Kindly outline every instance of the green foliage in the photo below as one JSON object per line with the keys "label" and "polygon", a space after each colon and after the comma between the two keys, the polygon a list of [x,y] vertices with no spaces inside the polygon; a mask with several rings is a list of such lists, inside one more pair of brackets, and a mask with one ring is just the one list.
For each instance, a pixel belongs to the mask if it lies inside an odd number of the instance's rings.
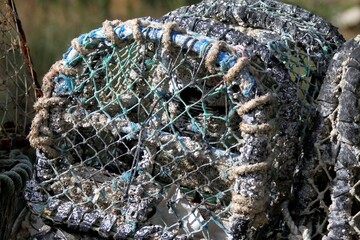
{"label": "green foliage", "polygon": [[351,0],[345,1],[341,1],[323,0],[319,1],[319,0],[316,1],[312,0],[301,0],[303,1],[295,0],[283,0],[283,2],[299,6],[312,12],[326,19],[331,19],[335,14],[340,12],[352,6],[353,6],[355,1]]}

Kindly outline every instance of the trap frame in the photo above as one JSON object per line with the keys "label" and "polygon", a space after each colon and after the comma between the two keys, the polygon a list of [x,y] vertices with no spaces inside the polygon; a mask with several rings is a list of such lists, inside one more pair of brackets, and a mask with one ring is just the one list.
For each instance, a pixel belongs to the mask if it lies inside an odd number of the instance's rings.
{"label": "trap frame", "polygon": [[[123,23],[106,21],[102,29],[97,29],[74,40],[70,49],[45,77],[43,85],[44,97],[39,99],[35,107],[38,112],[34,119],[30,139],[33,146],[39,149],[36,177],[40,182],[30,184],[27,195],[33,209],[54,222],[85,231],[94,230],[104,237],[124,238],[154,235],[203,237],[212,239],[229,237],[238,224],[259,226],[266,222],[265,211],[270,187],[267,183],[271,173],[272,160],[269,156],[278,155],[280,150],[276,142],[281,140],[297,141],[293,137],[275,135],[276,130],[285,131],[287,126],[296,124],[300,105],[297,101],[297,90],[292,81],[287,81],[288,73],[284,71],[274,74],[255,60],[250,61],[245,48],[238,50],[227,44],[178,29],[175,23],[161,24],[136,20]],[[275,123],[275,118],[284,118],[279,127]],[[256,148],[258,155],[252,155],[248,148]],[[293,94],[293,101],[285,98],[285,94]],[[168,203],[174,215],[166,212]],[[282,117],[290,110],[293,117]]]}

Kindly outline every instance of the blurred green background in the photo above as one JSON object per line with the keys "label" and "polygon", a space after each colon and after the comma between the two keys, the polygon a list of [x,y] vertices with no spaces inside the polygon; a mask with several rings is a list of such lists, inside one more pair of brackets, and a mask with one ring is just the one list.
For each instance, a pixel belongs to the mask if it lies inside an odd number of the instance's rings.
{"label": "blurred green background", "polygon": [[[27,38],[36,71],[40,80],[56,60],[60,59],[70,44],[71,40],[82,33],[101,26],[102,22],[107,19],[111,20],[114,19],[127,20],[135,17],[146,16],[158,17],[173,9],[182,6],[200,2],[200,0],[15,0],[20,18],[22,22]],[[351,38],[360,32],[359,24],[352,24],[352,26],[346,26],[339,20],[343,12],[349,9],[360,6],[360,0],[285,0],[284,2],[290,3],[300,6],[321,16],[330,21],[335,25],[341,25],[340,31],[347,38]],[[354,16],[352,20],[357,16],[355,11]]]}

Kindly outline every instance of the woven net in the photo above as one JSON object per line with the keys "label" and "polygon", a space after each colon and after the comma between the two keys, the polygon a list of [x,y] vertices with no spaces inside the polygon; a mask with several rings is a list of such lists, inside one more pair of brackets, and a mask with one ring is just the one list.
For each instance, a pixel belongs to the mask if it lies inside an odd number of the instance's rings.
{"label": "woven net", "polygon": [[0,3],[0,25],[1,29],[0,38],[1,47],[0,64],[0,145],[1,149],[10,149],[14,146],[26,146],[25,139],[29,131],[30,126],[34,113],[32,106],[35,101],[35,89],[38,84],[35,84],[36,78],[35,72],[32,68],[30,56],[26,44],[26,39],[21,27],[20,21],[17,15],[14,3],[11,1],[2,1]]}
{"label": "woven net", "polygon": [[31,179],[32,173],[32,164],[27,156],[14,148],[20,148],[29,147],[29,143],[26,138],[29,132],[31,121],[35,113],[32,106],[35,101],[36,75],[32,68],[30,56],[26,44],[25,34],[22,30],[20,21],[17,15],[15,4],[11,0],[5,1],[1,0],[0,3],[0,217],[0,239],[9,239],[14,236],[16,230],[13,224],[18,216],[24,204],[21,197],[21,192],[25,187],[26,181]]}
{"label": "woven net", "polygon": [[300,8],[270,0],[256,1],[204,1],[196,5],[180,8],[159,19],[136,19],[124,22],[116,21],[104,21],[103,27],[82,35],[72,41],[71,46],[60,61],[54,64],[43,80],[43,96],[35,104],[36,113],[29,137],[32,145],[37,151],[35,178],[29,182],[25,195],[32,211],[50,223],[82,232],[94,232],[103,238],[124,239],[251,239],[274,238],[308,239],[321,237],[347,239],[355,238],[360,228],[357,167],[357,154],[358,110],[349,111],[349,103],[356,107],[359,61],[357,40],[348,43],[337,53],[344,40],[334,27],[319,17]]}

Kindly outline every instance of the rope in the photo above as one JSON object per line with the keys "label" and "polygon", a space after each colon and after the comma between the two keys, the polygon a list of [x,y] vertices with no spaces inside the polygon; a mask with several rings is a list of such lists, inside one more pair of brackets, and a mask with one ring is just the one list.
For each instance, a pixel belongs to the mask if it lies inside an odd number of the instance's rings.
{"label": "rope", "polygon": [[[96,49],[85,49],[80,39],[73,39],[73,47],[70,51],[70,64],[66,65],[65,60],[56,62],[44,78],[44,97],[39,99],[35,106],[37,113],[34,119],[29,137],[32,146],[41,150],[46,156],[45,162],[61,155],[60,149],[65,145],[65,154],[68,148],[76,157],[71,156],[71,162],[81,160],[80,167],[84,163],[88,164],[89,158],[101,167],[101,171],[111,163],[118,161],[123,165],[117,170],[122,173],[124,168],[135,172],[142,162],[147,161],[144,154],[144,159],[133,157],[132,149],[137,149],[137,155],[140,151],[139,146],[144,145],[141,133],[136,147],[129,145],[127,141],[135,142],[136,137],[118,128],[125,128],[134,129],[134,125],[140,125],[143,118],[150,122],[150,129],[143,130],[147,142],[152,147],[159,146],[159,150],[155,150],[149,158],[157,154],[157,161],[168,161],[169,168],[174,163],[179,164],[177,168],[183,168],[190,174],[197,172],[199,179],[203,178],[207,181],[212,181],[206,172],[202,173],[199,169],[201,165],[194,164],[190,159],[195,156],[205,168],[214,159],[221,159],[216,157],[216,153],[207,153],[202,157],[203,146],[194,139],[177,135],[182,132],[200,130],[204,136],[206,128],[214,127],[214,132],[220,129],[218,122],[229,122],[228,117],[219,116],[205,106],[201,106],[195,102],[217,101],[216,97],[222,90],[213,89],[208,93],[207,86],[195,89],[198,71],[200,80],[208,81],[207,72],[223,71],[232,66],[223,78],[227,84],[241,72],[249,63],[250,59],[244,56],[238,57],[236,51],[231,47],[223,42],[212,42],[207,39],[200,38],[190,35],[180,36],[182,41],[172,43],[174,39],[180,35],[173,32],[183,32],[175,22],[156,26],[154,31],[143,29],[150,24],[136,19],[123,24],[129,26],[124,33],[125,37],[133,38],[136,43],[131,46],[131,50],[125,49],[120,57],[114,50],[111,55],[100,56],[99,60],[91,54],[88,58],[87,54]],[[255,196],[244,196],[229,189],[231,183],[227,181],[221,185],[225,185],[228,191],[225,201],[232,202],[229,209],[236,216],[254,217],[254,226],[266,223],[266,204],[269,199],[265,183],[251,190]],[[141,49],[140,58],[137,54],[139,43],[143,43],[148,38],[153,40],[156,33],[155,41],[160,41],[161,45],[153,51],[167,51],[171,52],[173,44],[180,47],[186,46],[198,54],[196,59],[191,52],[188,59],[181,59],[182,55],[178,54],[175,59],[166,60],[162,59],[155,68],[146,64],[153,64],[153,59],[147,59],[148,49]],[[90,107],[83,110],[88,115],[73,119],[74,129],[53,130],[49,118],[55,116],[51,111],[55,106],[67,109],[77,107],[74,103],[83,97]],[[72,178],[64,182],[65,174],[73,174],[73,162],[69,163],[71,170],[65,168],[57,170],[57,166],[51,162],[49,167],[52,172],[56,172],[56,178],[61,174],[61,180],[55,178],[53,183],[50,187],[55,193],[54,199],[60,198],[61,194],[66,195],[73,205],[78,202],[71,197],[72,191],[77,189]],[[267,181],[268,170],[272,165],[272,161],[258,163],[232,167],[229,176],[229,180],[238,181],[243,176],[253,182],[252,175],[261,175]],[[51,95],[55,87],[54,79],[63,73],[67,75],[74,75],[76,79],[81,78],[81,88],[76,88],[75,94],[60,97]],[[232,111],[240,117],[259,106],[275,102],[275,96],[268,94],[250,100],[236,110],[237,103],[231,103],[233,107]],[[275,128],[273,121],[256,125],[238,121],[241,132],[251,134],[271,133]],[[105,21],[99,34],[103,32],[107,40],[118,47],[122,40],[116,34],[113,28],[121,22],[115,22]],[[191,118],[189,126],[181,126],[179,131],[173,127],[174,133],[165,134],[169,139],[159,139],[158,134],[172,127],[181,116]],[[170,171],[160,166],[160,172],[168,172],[159,178],[166,178],[168,173],[175,174],[175,177],[169,175],[172,181],[187,181],[191,187],[199,183],[184,176],[175,169]],[[197,62],[194,67],[200,66],[205,69],[183,69],[183,63],[202,60],[201,51],[206,52],[204,66]],[[197,99],[188,101],[181,95],[190,89],[196,93],[201,91],[201,100]],[[227,60],[222,61],[229,65],[223,69],[216,69],[215,61],[222,57]],[[96,190],[94,204],[101,198],[100,190]],[[199,120],[193,111],[204,113],[203,119]],[[96,40],[97,35],[93,33],[94,37],[85,35],[85,39]],[[172,85],[171,97],[165,92],[169,90],[170,80]],[[178,80],[183,80],[183,86],[175,86]],[[135,112],[137,103],[138,113],[131,117],[129,112]],[[63,141],[67,143],[60,145],[55,145],[54,141]],[[109,108],[118,114],[113,115],[106,112]],[[88,60],[84,65],[77,66],[78,62]],[[121,125],[115,122],[114,117],[126,125]],[[123,161],[117,159],[119,154],[127,160]],[[175,111],[170,112],[170,107],[170,102]],[[133,103],[125,106],[125,100]],[[173,160],[165,155],[176,156]],[[144,72],[149,66],[150,74]],[[149,133],[155,128],[158,133]],[[109,203],[106,208],[115,207]],[[106,71],[106,76],[102,76],[102,71]],[[130,167],[126,161],[132,160]],[[77,53],[86,55],[80,56],[79,61]],[[100,120],[95,120],[94,116],[98,116]],[[118,87],[113,87],[114,80]],[[125,192],[130,192],[130,185]],[[80,199],[84,196],[78,197],[76,193],[76,199]],[[220,147],[213,145],[214,150]],[[175,71],[173,75],[167,71]],[[159,115],[160,120],[153,117]],[[97,140],[100,146],[95,146]],[[110,153],[113,159],[108,159]],[[155,97],[148,97],[153,93]],[[50,184],[44,181],[45,186]],[[102,208],[101,205],[93,208]],[[131,44],[126,40],[127,46]],[[115,181],[120,181],[116,176]],[[168,76],[174,76],[173,80]],[[64,162],[69,161],[64,158]],[[110,150],[116,147],[114,151]]]}
{"label": "rope", "polygon": [[232,48],[225,42],[221,41],[217,41],[219,42],[213,42],[211,46],[211,47],[207,53],[207,55],[205,61],[205,66],[208,71],[213,74],[213,73],[217,72],[217,71],[214,66],[215,61],[216,62],[218,55],[221,50],[225,50],[235,55],[236,55],[236,51]]}
{"label": "rope", "polygon": [[84,48],[82,44],[79,42],[79,38],[76,38],[72,40],[71,43],[72,48],[76,50],[76,51],[82,55],[86,55],[91,51],[88,49]]}
{"label": "rope", "polygon": [[229,179],[233,180],[237,178],[239,176],[244,175],[255,172],[261,171],[263,172],[270,168],[272,163],[268,161],[269,162],[263,162],[254,164],[244,165],[239,166],[232,169],[230,175],[229,174]]}
{"label": "rope", "polygon": [[266,95],[261,96],[257,96],[241,105],[237,110],[238,115],[241,116],[255,108],[265,104],[276,102],[276,98],[273,94],[269,93],[264,94]]}
{"label": "rope", "polygon": [[[253,216],[259,213],[262,213],[265,209],[265,204],[268,199],[264,194],[258,194],[265,197],[259,199],[259,197],[255,195],[254,197],[248,197],[250,196],[244,197],[239,194],[233,193],[231,203],[232,201],[231,211],[238,214],[249,216]],[[263,162],[261,163],[251,164],[247,165],[243,165],[235,167],[231,170],[229,175],[229,179],[234,181],[236,179],[240,176],[246,175],[252,173],[259,172],[264,175],[267,175],[267,171],[271,166],[271,162]],[[265,184],[256,189],[252,189],[252,191],[256,191],[258,193],[263,193],[266,191]]]}
{"label": "rope", "polygon": [[52,147],[51,147],[53,140],[53,135],[47,123],[49,116],[48,110],[52,106],[61,105],[65,105],[66,99],[59,97],[52,97],[52,92],[54,88],[54,83],[53,79],[61,73],[68,75],[72,75],[75,73],[75,69],[63,66],[63,61],[57,61],[51,68],[48,73],[44,76],[43,81],[42,87],[43,97],[39,98],[35,104],[34,108],[37,112],[32,122],[31,129],[28,136],[31,146],[35,148],[39,148],[50,156],[54,157],[59,155],[59,152]]}
{"label": "rope", "polygon": [[23,190],[26,184],[26,181],[30,180],[32,173],[32,164],[27,156],[22,154],[19,150],[13,149],[15,150],[11,150],[8,156],[0,156],[0,217],[0,239],[7,239],[6,237],[10,234],[12,226],[12,222],[17,209],[18,199],[17,195]]}
{"label": "rope", "polygon": [[246,57],[241,57],[243,58],[238,58],[238,59],[235,65],[228,70],[228,72],[223,78],[226,83],[230,83],[246,66],[250,63],[250,59]]}
{"label": "rope", "polygon": [[141,32],[140,27],[141,25],[146,26],[149,24],[147,22],[143,22],[138,19],[132,19],[134,20],[126,21],[124,24],[132,29],[132,33],[134,40],[141,43],[144,42],[144,39]]}
{"label": "rope", "polygon": [[239,125],[241,132],[243,132],[249,134],[266,134],[275,130],[275,124],[271,123],[266,123],[260,124],[254,125],[256,124],[250,124],[242,122],[241,121]]}
{"label": "rope", "polygon": [[165,23],[163,26],[165,30],[164,31],[162,37],[161,42],[166,50],[170,50],[171,45],[172,43],[171,39],[171,35],[172,31],[176,31],[179,32],[184,33],[184,30],[180,29],[176,22],[170,22],[169,23]]}
{"label": "rope", "polygon": [[114,30],[114,27],[120,25],[121,21],[119,20],[110,21],[106,20],[107,21],[104,21],[102,26],[105,37],[111,42],[115,45],[119,46],[120,45],[120,41],[116,34]]}
{"label": "rope", "polygon": [[289,239],[294,240],[311,240],[311,233],[308,228],[307,228],[304,226],[297,227],[297,226],[293,220],[288,209],[288,205],[289,201],[286,201],[282,203],[281,208],[283,214],[284,220],[288,227],[290,231]]}

